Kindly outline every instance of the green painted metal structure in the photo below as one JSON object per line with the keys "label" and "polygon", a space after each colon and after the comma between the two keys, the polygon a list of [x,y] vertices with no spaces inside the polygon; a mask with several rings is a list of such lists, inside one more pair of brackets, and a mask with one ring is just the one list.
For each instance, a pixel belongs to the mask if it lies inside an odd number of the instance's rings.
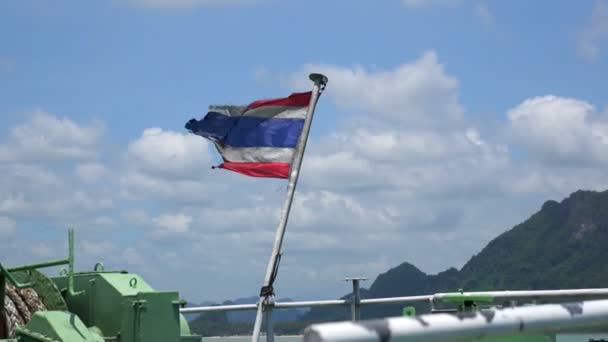
{"label": "green painted metal structure", "polygon": [[[5,310],[5,296],[0,294],[0,342],[46,342],[59,341],[78,342],[82,341],[101,342],[107,341],[128,342],[177,342],[200,341],[203,337],[191,334],[187,321],[178,309],[187,303],[180,299],[177,291],[155,291],[141,276],[125,271],[105,271],[102,264],[97,264],[92,272],[74,272],[74,263],[73,230],[69,229],[69,255],[67,259],[9,268],[5,268],[0,263],[0,289],[4,295],[6,286],[10,283],[16,290],[31,289],[37,293],[46,310],[34,312],[26,324],[17,326],[12,337],[8,339],[7,322],[8,316]],[[47,277],[36,269],[67,264],[69,269],[63,270],[58,277]]]}

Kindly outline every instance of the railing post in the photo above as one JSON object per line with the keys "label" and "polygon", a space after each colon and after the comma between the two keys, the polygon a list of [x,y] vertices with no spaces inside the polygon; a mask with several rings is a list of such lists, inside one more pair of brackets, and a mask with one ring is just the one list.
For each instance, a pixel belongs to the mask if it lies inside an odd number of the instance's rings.
{"label": "railing post", "polygon": [[351,281],[353,288],[351,300],[351,309],[352,321],[356,321],[360,319],[360,280],[367,280],[367,278],[357,277],[352,278],[345,278],[344,281]]}
{"label": "railing post", "polygon": [[274,342],[274,323],[272,319],[273,303],[268,303],[265,305],[264,312],[264,319],[266,330],[266,342]]}

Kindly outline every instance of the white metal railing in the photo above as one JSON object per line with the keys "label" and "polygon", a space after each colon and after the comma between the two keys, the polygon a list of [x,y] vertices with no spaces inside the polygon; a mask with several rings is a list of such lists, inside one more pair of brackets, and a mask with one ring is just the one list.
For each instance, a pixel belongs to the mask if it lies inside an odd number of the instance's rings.
{"label": "white metal railing", "polygon": [[[293,302],[270,302],[264,304],[264,323],[266,327],[266,342],[274,342],[274,324],[272,318],[272,310],[277,309],[298,308],[328,306],[350,306],[352,321],[359,321],[361,306],[388,304],[402,304],[428,302],[432,312],[435,308],[435,304],[456,295],[473,298],[483,296],[489,297],[492,302],[509,301],[514,305],[516,301],[533,301],[554,300],[565,301],[599,299],[608,299],[608,288],[551,290],[505,291],[437,293],[430,295],[380,298],[360,299],[358,278],[352,278],[353,284],[353,292],[350,299],[305,301]],[[180,308],[180,313],[201,313],[206,312],[229,311],[256,310],[259,303],[253,304],[224,305]],[[309,336],[307,341],[321,342]],[[322,342],[334,342],[333,337]],[[440,317],[435,314],[429,317]],[[322,325],[314,325],[319,328]],[[522,311],[514,311],[517,313]]]}
{"label": "white metal railing", "polygon": [[[504,291],[465,292],[461,295],[476,296],[491,296],[495,301],[520,300],[551,300],[562,299],[566,300],[579,299],[597,299],[608,298],[608,288],[598,288],[596,289],[578,289],[556,290]],[[433,303],[446,297],[455,295],[460,293],[437,293],[429,295],[380,298],[360,299],[357,306],[388,304],[401,304],[423,302]],[[276,302],[267,304],[267,308],[277,309],[306,307],[333,306],[350,306],[354,302],[350,300],[318,300],[316,301],[284,302]],[[198,313],[216,311],[228,311],[251,310],[256,310],[259,304],[254,304],[223,305],[213,306],[189,307],[179,309],[183,313]]]}

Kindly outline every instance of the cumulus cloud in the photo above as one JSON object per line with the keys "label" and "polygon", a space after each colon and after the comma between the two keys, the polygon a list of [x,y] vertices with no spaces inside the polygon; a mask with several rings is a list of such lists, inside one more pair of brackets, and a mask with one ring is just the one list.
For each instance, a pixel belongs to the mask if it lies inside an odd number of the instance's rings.
{"label": "cumulus cloud", "polygon": [[90,256],[102,256],[111,254],[114,249],[113,243],[109,241],[94,241],[84,240],[79,242],[79,248],[86,254]]}
{"label": "cumulus cloud", "polygon": [[91,183],[96,182],[102,181],[103,178],[109,175],[109,171],[104,165],[94,162],[87,163],[81,163],[76,165],[75,172],[76,176],[83,181]]}
{"label": "cumulus cloud", "polygon": [[153,231],[152,235],[156,238],[174,237],[186,234],[190,231],[190,226],[192,222],[192,217],[188,215],[180,214],[163,214],[154,218],[153,221],[157,228]]}
{"label": "cumulus cloud", "polygon": [[[285,254],[277,287],[285,295],[314,294],[320,288],[329,289],[328,297],[347,291],[339,278],[361,272],[370,277],[406,260],[431,273],[462,264],[488,240],[522,220],[548,198],[557,199],[579,188],[600,188],[606,185],[602,169],[596,165],[604,162],[605,116],[585,101],[554,96],[531,97],[504,113],[511,140],[467,116],[458,96],[459,80],[446,72],[435,53],[429,51],[418,58],[387,69],[326,64],[304,66],[288,79],[292,82],[313,67],[331,78],[320,109],[329,113],[349,112],[327,135],[313,137],[308,148],[285,240]],[[179,279],[179,289],[186,296],[200,298],[201,287],[191,278],[202,273],[214,275],[202,285],[204,290],[214,289],[213,296],[235,297],[258,287],[267,262],[285,193],[285,181],[251,178],[220,170],[211,170],[215,156],[214,147],[198,136],[157,128],[147,128],[133,138],[116,157],[97,158],[101,136],[88,143],[78,136],[69,142],[47,138],[55,146],[80,146],[87,154],[62,154],[62,169],[53,160],[6,158],[0,165],[0,216],[8,218],[0,232],[12,231],[11,222],[51,218],[49,225],[74,221],[95,229],[77,231],[78,242],[86,262],[103,257],[109,268],[126,264],[142,272],[154,285],[176,287],[166,279]],[[68,132],[96,127],[79,125],[70,120],[53,117],[48,122],[72,122],[61,126]],[[585,155],[588,161],[571,168],[553,161],[573,160],[575,155]],[[36,245],[41,256],[58,249],[48,241]],[[2,146],[21,146],[12,134]],[[132,245],[117,237],[141,236]],[[163,272],[154,273],[151,263],[163,265]],[[525,153],[514,161],[513,146]],[[318,284],[302,288],[301,283]]]}
{"label": "cumulus cloud", "polygon": [[597,0],[592,11],[591,19],[583,29],[580,36],[579,47],[579,52],[583,57],[589,61],[596,61],[600,56],[602,46],[608,39],[608,1],[602,0]]}
{"label": "cumulus cloud", "polygon": [[0,196],[0,214],[10,214],[15,216],[28,217],[51,217],[56,219],[67,218],[72,218],[105,209],[110,209],[114,207],[114,203],[111,197],[89,193],[82,190],[78,190],[70,191],[62,188],[63,193],[58,194],[37,192],[25,190]]}
{"label": "cumulus cloud", "polygon": [[144,130],[140,138],[130,143],[128,147],[127,158],[130,163],[135,169],[144,171],[150,174],[162,177],[175,178],[185,178],[190,179],[195,176],[197,172],[203,168],[208,168],[211,162],[211,157],[208,151],[208,142],[200,137],[195,135],[163,130],[159,128],[149,128]]}
{"label": "cumulus cloud", "polygon": [[362,66],[357,65],[349,67],[327,64],[307,64],[302,72],[295,73],[291,79],[293,85],[302,89],[310,86],[303,83],[306,78],[302,76],[304,73],[319,72],[327,75],[331,83],[328,87],[326,94],[334,100],[338,107],[370,114],[374,120],[385,120],[393,123],[422,124],[435,124],[458,121],[462,118],[464,110],[458,99],[458,80],[445,72],[443,65],[439,63],[435,52],[429,50],[412,63],[404,63],[391,70],[367,70]]}
{"label": "cumulus cloud", "polygon": [[122,253],[121,259],[122,259],[130,265],[133,265],[140,266],[145,264],[145,259],[136,248],[132,247],[127,247]]}
{"label": "cumulus cloud", "polygon": [[81,159],[90,159],[96,156],[97,145],[104,131],[103,125],[96,123],[86,126],[78,124],[67,118],[62,118],[38,109],[31,114],[28,122],[14,127],[10,130],[10,136],[8,141],[0,145],[0,162],[17,161],[55,161]]}
{"label": "cumulus cloud", "polygon": [[608,121],[598,113],[594,106],[584,101],[551,95],[526,99],[507,113],[511,131],[516,143],[523,147],[536,158],[541,158],[547,161],[574,163],[588,162],[601,163],[608,163]]}
{"label": "cumulus cloud", "polygon": [[129,144],[124,159],[125,170],[120,178],[123,197],[136,200],[151,196],[161,199],[178,203],[196,203],[204,202],[209,196],[216,185],[209,180],[213,163],[208,144],[206,140],[196,135],[164,130],[157,128],[149,128],[144,130],[140,137]]}

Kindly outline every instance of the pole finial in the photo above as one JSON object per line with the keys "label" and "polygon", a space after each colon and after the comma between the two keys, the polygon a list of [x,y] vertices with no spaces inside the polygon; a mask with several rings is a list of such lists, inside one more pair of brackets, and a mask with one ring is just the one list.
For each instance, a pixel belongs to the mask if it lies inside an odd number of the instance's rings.
{"label": "pole finial", "polygon": [[324,85],[327,84],[328,80],[328,79],[325,75],[318,73],[311,73],[309,76],[310,80],[316,83]]}

